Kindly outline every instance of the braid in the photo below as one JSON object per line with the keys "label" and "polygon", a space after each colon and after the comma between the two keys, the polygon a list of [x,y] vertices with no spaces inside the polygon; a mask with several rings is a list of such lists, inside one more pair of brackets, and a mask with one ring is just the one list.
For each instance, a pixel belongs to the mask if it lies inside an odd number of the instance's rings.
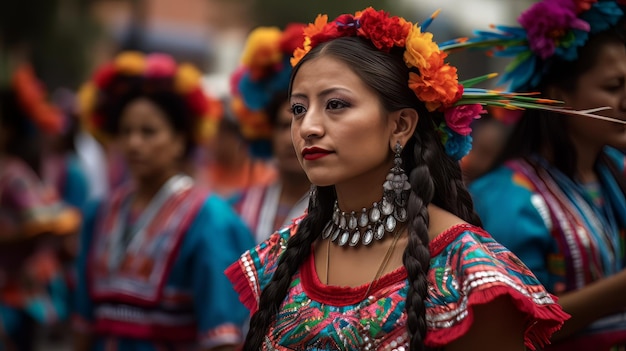
{"label": "braid", "polygon": [[421,136],[423,153],[422,160],[428,165],[435,187],[435,192],[432,202],[436,205],[452,213],[467,222],[477,226],[482,226],[482,223],[478,215],[474,210],[472,198],[462,179],[462,173],[458,162],[454,160],[447,155],[443,146],[436,135],[431,131],[422,131]]}
{"label": "braid", "polygon": [[275,272],[272,279],[261,293],[258,310],[252,317],[250,321],[251,328],[247,335],[243,349],[245,351],[256,351],[260,349],[270,326],[274,321],[280,306],[288,291],[292,277],[311,252],[311,247],[321,231],[323,226],[331,217],[335,194],[332,187],[317,187],[318,196],[311,196],[308,209],[308,214],[301,222],[296,233],[287,241],[287,248],[280,258]]}
{"label": "braid", "polygon": [[430,264],[430,254],[428,246],[429,238],[428,232],[429,218],[427,207],[435,192],[435,186],[426,162],[423,162],[423,152],[428,152],[428,148],[423,148],[420,138],[416,135],[416,141],[413,148],[417,164],[410,173],[411,192],[408,201],[408,215],[410,220],[408,228],[409,236],[409,241],[403,255],[403,263],[408,273],[409,287],[406,304],[407,320],[407,326],[410,340],[409,351],[420,351],[425,349],[424,342],[427,330],[426,319],[425,299],[427,298],[428,290],[427,272]]}

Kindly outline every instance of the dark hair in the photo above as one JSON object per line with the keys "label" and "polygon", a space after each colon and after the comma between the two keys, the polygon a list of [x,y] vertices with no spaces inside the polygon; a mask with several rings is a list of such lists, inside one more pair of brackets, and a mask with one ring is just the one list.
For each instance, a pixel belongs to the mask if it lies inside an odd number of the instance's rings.
{"label": "dark hair", "polygon": [[271,126],[276,127],[278,120],[278,116],[281,111],[280,110],[281,106],[288,100],[289,96],[288,97],[289,92],[285,90],[286,91],[280,91],[275,93],[272,97],[269,103],[265,109],[265,113],[266,113]]}
{"label": "dark hair", "polygon": [[[572,141],[568,133],[568,116],[549,111],[535,110],[526,110],[524,114],[513,130],[511,135],[496,163],[495,168],[510,159],[530,156],[532,154],[542,153],[547,149],[550,154],[551,162],[562,172],[572,178],[576,170],[577,155]],[[616,26],[608,30],[591,35],[585,45],[578,50],[578,60],[568,61],[554,57],[544,64],[545,70],[539,86],[536,90],[547,96],[548,90],[553,87],[566,92],[574,92],[578,87],[578,82],[580,77],[594,67],[597,62],[599,53],[603,47],[609,44],[619,44],[626,45],[626,33],[623,18]]]}
{"label": "dark hair", "polygon": [[2,141],[3,152],[20,159],[30,166],[38,175],[40,173],[42,145],[39,131],[19,102],[16,92],[11,89],[2,89],[0,92],[0,128],[4,129],[9,133],[5,133],[8,139]]}
{"label": "dark hair", "polygon": [[184,97],[174,91],[173,78],[149,78],[133,76],[116,76],[105,94],[101,96],[96,106],[97,113],[105,117],[105,122],[103,128],[106,133],[114,135],[118,133],[120,120],[125,108],[131,103],[139,99],[145,99],[156,105],[164,114],[169,124],[175,132],[180,133],[185,137],[187,145],[185,155],[189,155],[194,145],[194,115]]}
{"label": "dark hair", "polygon": [[[420,116],[414,136],[409,140],[402,153],[404,167],[408,174],[411,185],[408,207],[408,221],[409,241],[402,258],[407,271],[410,286],[406,304],[408,329],[410,337],[410,350],[423,350],[426,331],[425,306],[424,301],[427,297],[427,272],[430,260],[428,229],[429,221],[427,206],[431,202],[475,225],[482,224],[473,209],[472,200],[462,181],[459,165],[447,155],[434,128],[435,115],[428,112],[423,104],[408,87],[409,70],[402,59],[402,50],[386,53],[377,49],[367,40],[357,37],[344,37],[318,45],[309,52],[294,69],[291,78],[291,83],[302,64],[317,57],[328,55],[344,62],[370,87],[377,93],[385,110],[396,111],[405,108],[415,108]],[[259,350],[270,325],[274,321],[280,305],[287,293],[292,276],[311,252],[311,246],[321,233],[323,225],[331,218],[333,206],[336,196],[333,186],[317,188],[317,196],[311,198],[307,215],[300,224],[296,234],[290,238],[271,281],[261,294],[258,311],[252,316],[251,323],[253,327],[247,336],[244,350]]]}

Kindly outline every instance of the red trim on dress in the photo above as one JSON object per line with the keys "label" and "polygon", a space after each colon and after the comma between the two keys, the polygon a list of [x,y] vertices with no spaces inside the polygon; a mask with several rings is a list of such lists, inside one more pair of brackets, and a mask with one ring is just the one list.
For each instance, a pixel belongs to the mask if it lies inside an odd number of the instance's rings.
{"label": "red trim on dress", "polygon": [[566,313],[556,304],[539,305],[535,303],[528,297],[522,294],[509,286],[504,285],[500,286],[496,286],[477,291],[471,291],[468,297],[468,304],[467,308],[468,316],[452,327],[440,329],[429,329],[426,337],[425,344],[431,347],[442,347],[463,336],[469,331],[474,320],[474,313],[473,309],[475,306],[489,303],[502,296],[509,296],[516,309],[524,314],[527,321],[535,320],[535,322],[527,326],[524,335],[524,341],[526,346],[531,350],[535,350],[537,346],[542,346],[550,344],[550,336],[555,332],[560,329],[562,325],[570,316]]}
{"label": "red trim on dress", "polygon": [[[341,307],[357,304],[370,296],[375,296],[390,286],[407,278],[407,270],[402,266],[384,275],[370,287],[370,282],[357,287],[335,286],[322,284],[316,271],[314,255],[312,253],[301,267],[300,271],[302,287],[308,297],[323,304]],[[370,288],[369,296],[364,296]]]}

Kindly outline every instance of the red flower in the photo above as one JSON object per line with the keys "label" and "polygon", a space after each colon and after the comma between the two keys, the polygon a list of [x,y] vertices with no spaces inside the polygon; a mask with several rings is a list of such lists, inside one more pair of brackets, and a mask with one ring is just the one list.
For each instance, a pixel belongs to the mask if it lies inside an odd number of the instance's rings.
{"label": "red flower", "polygon": [[412,27],[410,23],[396,16],[390,17],[384,10],[376,11],[372,8],[368,8],[362,12],[360,19],[360,25],[359,34],[367,38],[380,50],[388,52],[395,46],[404,46],[406,38]]}
{"label": "red flower", "polygon": [[341,36],[355,36],[357,33],[358,25],[358,21],[353,15],[349,14],[343,14],[336,18],[334,22],[337,26],[338,32],[341,33]]}
{"label": "red flower", "polygon": [[304,31],[305,25],[301,23],[292,23],[288,24],[284,30],[279,43],[280,50],[283,52],[291,55],[295,50],[296,48],[301,47],[304,41]]}
{"label": "red flower", "polygon": [[208,111],[209,105],[208,101],[206,96],[200,87],[197,88],[188,93],[186,97],[186,101],[192,112],[195,116],[204,115]]}
{"label": "red flower", "polygon": [[105,89],[109,84],[115,76],[117,72],[116,68],[113,62],[111,62],[104,65],[95,72],[93,79],[95,85],[100,89]]}
{"label": "red flower", "polygon": [[343,35],[338,28],[337,24],[334,22],[332,22],[327,24],[322,28],[320,32],[310,37],[311,43],[311,47],[314,47],[321,43],[322,43],[341,37]]}

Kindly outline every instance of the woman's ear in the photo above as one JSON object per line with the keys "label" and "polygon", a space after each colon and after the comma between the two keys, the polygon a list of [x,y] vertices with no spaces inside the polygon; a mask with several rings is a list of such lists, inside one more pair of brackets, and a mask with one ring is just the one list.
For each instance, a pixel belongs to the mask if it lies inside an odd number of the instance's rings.
{"label": "woman's ear", "polygon": [[390,120],[392,124],[392,132],[390,140],[390,146],[392,150],[395,149],[395,146],[398,142],[404,146],[413,135],[417,126],[419,120],[419,116],[416,110],[411,108],[406,108],[393,112],[390,117]]}

